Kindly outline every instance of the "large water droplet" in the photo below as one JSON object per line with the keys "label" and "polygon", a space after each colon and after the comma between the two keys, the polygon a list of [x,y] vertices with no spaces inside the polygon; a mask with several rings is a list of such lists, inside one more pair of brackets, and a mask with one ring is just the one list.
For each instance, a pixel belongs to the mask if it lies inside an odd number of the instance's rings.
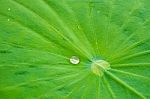
{"label": "large water droplet", "polygon": [[73,56],[70,58],[70,62],[73,64],[79,64],[80,61],[78,57],[77,56]]}

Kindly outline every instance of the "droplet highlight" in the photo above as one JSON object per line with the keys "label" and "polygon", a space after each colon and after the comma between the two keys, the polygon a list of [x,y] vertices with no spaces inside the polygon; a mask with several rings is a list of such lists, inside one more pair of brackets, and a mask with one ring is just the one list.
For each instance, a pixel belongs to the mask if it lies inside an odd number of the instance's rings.
{"label": "droplet highlight", "polygon": [[79,64],[80,61],[78,57],[76,56],[72,56],[70,59],[70,63],[75,64]]}

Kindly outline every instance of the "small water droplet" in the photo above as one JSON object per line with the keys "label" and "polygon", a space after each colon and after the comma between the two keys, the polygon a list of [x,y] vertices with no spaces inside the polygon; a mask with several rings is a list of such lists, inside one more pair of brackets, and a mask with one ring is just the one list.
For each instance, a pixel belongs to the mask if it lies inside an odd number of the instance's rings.
{"label": "small water droplet", "polygon": [[70,58],[70,62],[73,64],[79,64],[80,61],[78,57],[77,56],[73,56]]}
{"label": "small water droplet", "polygon": [[12,9],[8,8],[8,12],[9,11]]}
{"label": "small water droplet", "polygon": [[10,21],[10,19],[7,19],[7,21]]}

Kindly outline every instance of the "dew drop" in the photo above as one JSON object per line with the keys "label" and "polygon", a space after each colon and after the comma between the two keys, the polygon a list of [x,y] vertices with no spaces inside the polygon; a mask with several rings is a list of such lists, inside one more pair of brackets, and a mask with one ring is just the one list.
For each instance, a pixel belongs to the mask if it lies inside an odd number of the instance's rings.
{"label": "dew drop", "polygon": [[80,61],[78,57],[77,56],[73,56],[70,58],[70,62],[73,64],[79,64]]}
{"label": "dew drop", "polygon": [[7,21],[10,21],[10,19],[7,19]]}

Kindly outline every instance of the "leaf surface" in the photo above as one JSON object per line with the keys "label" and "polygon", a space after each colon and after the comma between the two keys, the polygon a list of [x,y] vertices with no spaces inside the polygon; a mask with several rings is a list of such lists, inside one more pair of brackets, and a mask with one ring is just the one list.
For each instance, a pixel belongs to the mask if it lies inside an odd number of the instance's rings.
{"label": "leaf surface", "polygon": [[[150,99],[150,72],[150,17],[150,0],[73,0],[0,0],[0,97],[3,99]],[[106,60],[110,65],[110,69],[103,71],[104,75],[101,77],[94,74],[91,70],[91,65],[96,60]],[[75,65],[70,62],[71,56],[77,56],[81,62]]]}

